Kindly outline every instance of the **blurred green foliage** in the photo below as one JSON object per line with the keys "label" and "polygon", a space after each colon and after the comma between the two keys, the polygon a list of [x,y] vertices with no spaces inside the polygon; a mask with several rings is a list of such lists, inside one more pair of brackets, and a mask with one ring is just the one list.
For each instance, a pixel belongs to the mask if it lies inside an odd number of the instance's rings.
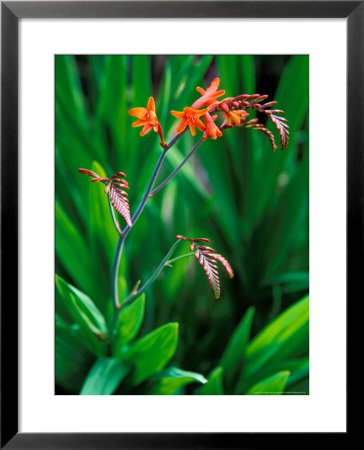
{"label": "blurred green foliage", "polygon": [[[194,56],[72,56],[56,56],[56,212],[56,392],[63,394],[258,394],[264,392],[308,392],[308,169],[309,165],[308,112],[308,56],[252,56],[248,55]],[[168,142],[173,135],[177,120],[168,113],[190,105],[198,97],[195,86],[206,87],[214,76],[219,76],[227,96],[249,93],[269,94],[285,112],[290,128],[290,143],[286,151],[273,153],[267,136],[252,130],[239,128],[226,130],[222,138],[206,141],[173,180],[149,201],[143,214],[129,234],[122,259],[119,277],[119,295],[124,299],[139,280],[147,281],[178,235],[209,237],[214,248],[229,260],[236,274],[233,281],[222,275],[222,298],[215,301],[202,271],[192,258],[185,258],[164,269],[154,284],[119,316],[117,327],[118,336],[112,347],[107,338],[112,312],[110,270],[118,236],[113,224],[103,186],[91,183],[76,171],[82,166],[105,176],[123,170],[127,175],[132,213],[143,194],[161,150],[158,138],[153,132],[141,138],[128,112],[131,107],[146,106],[149,95],[154,95],[159,118]],[[190,150],[197,139],[186,133],[167,154],[159,180],[168,175]],[[266,123],[268,128],[279,138],[273,125]]]}

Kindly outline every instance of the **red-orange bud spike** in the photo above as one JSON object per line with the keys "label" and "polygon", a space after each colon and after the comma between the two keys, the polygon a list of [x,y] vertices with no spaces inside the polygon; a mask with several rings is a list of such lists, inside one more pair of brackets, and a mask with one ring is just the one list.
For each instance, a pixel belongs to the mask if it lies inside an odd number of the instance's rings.
{"label": "red-orange bud spike", "polygon": [[100,176],[98,174],[92,171],[87,169],[80,168],[78,169],[79,173],[90,176],[96,178],[98,178],[99,180]]}

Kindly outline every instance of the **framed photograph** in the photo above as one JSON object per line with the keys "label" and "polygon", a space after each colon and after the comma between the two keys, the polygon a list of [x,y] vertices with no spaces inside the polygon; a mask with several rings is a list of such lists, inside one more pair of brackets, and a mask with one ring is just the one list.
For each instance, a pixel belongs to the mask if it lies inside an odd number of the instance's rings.
{"label": "framed photograph", "polygon": [[263,447],[283,436],[288,441],[330,435],[347,440],[347,302],[357,293],[362,265],[362,185],[363,2],[330,1],[248,2],[126,2],[110,2],[2,2],[1,229],[1,448],[243,448]]}

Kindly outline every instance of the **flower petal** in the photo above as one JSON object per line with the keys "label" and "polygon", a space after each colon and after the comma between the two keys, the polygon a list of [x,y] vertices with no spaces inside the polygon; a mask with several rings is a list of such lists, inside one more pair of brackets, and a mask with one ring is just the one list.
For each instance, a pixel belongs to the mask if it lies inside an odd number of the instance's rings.
{"label": "flower petal", "polygon": [[178,126],[176,130],[178,134],[179,133],[180,133],[185,130],[186,127],[188,123],[187,119],[184,119]]}
{"label": "flower petal", "polygon": [[176,117],[180,119],[183,119],[185,114],[184,112],[174,111],[173,110],[169,112],[171,113],[171,114]]}
{"label": "flower petal", "polygon": [[139,119],[143,119],[144,115],[147,113],[147,109],[142,107],[137,107],[129,110],[129,114],[138,118]]}
{"label": "flower petal", "polygon": [[189,122],[188,124],[190,129],[191,135],[194,136],[196,135],[195,126],[193,123]]}
{"label": "flower petal", "polygon": [[137,127],[146,125],[147,122],[144,120],[138,120],[132,123],[132,127]]}
{"label": "flower petal", "polygon": [[195,119],[195,124],[197,128],[201,131],[205,131],[206,128],[203,122],[197,117]]}
{"label": "flower petal", "polygon": [[149,110],[153,110],[151,111],[156,112],[155,103],[154,98],[151,96],[148,101],[147,108]]}
{"label": "flower petal", "polygon": [[143,136],[149,132],[153,127],[150,123],[146,124],[142,130],[141,129],[140,136]]}

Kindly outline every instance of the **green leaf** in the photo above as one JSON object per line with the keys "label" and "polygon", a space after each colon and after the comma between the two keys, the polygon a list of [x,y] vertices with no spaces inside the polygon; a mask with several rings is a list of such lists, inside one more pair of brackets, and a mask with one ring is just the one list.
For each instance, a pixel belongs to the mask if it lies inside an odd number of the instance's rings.
{"label": "green leaf", "polygon": [[272,362],[260,370],[255,379],[250,381],[250,385],[248,384],[245,385],[245,390],[246,390],[257,382],[258,379],[264,379],[269,377],[278,372],[289,371],[290,373],[286,386],[291,391],[292,386],[301,381],[308,378],[309,372],[309,360],[308,356],[304,356],[306,357],[292,359],[290,360],[285,360],[277,362]]}
{"label": "green leaf", "polygon": [[254,315],[255,309],[251,307],[248,309],[235,330],[226,348],[220,361],[220,366],[224,368],[225,375],[226,379],[231,381],[236,373],[242,366],[249,339],[251,327]]}
{"label": "green leaf", "polygon": [[56,83],[56,95],[57,99],[68,99],[65,103],[67,106],[67,113],[83,127],[87,129],[88,123],[86,109],[79,78],[75,58],[71,55],[57,55],[55,59]]}
{"label": "green leaf", "polygon": [[70,219],[61,206],[56,201],[56,253],[58,259],[66,270],[72,277],[76,283],[84,291],[91,292],[95,291],[94,282],[90,274],[92,271],[92,261],[90,257],[90,252],[84,238],[77,227]]}
{"label": "green leaf", "polygon": [[240,55],[239,59],[241,70],[241,75],[242,93],[251,93],[251,94],[255,93],[255,72],[254,55]]}
{"label": "green leaf", "polygon": [[285,116],[288,120],[289,125],[292,131],[296,132],[299,128],[304,118],[308,108],[309,98],[309,55],[294,55],[288,63],[280,81],[277,91],[275,95],[275,99],[285,112]]}
{"label": "green leaf", "polygon": [[98,355],[102,355],[106,351],[106,346],[104,342],[102,342],[107,336],[107,327],[103,316],[89,297],[88,297],[80,291],[66,282],[56,274],[56,285],[57,291],[65,306],[75,322],[80,326],[80,330],[87,336],[89,348]]}
{"label": "green leaf", "polygon": [[283,371],[277,373],[253,386],[246,394],[249,395],[281,395],[284,391],[287,382],[289,377],[290,373],[289,371]]}
{"label": "green leaf", "polygon": [[248,347],[246,355],[246,364],[244,369],[243,378],[238,387],[239,392],[245,389],[259,374],[268,364],[277,363],[286,359],[298,356],[303,352],[307,351],[308,347],[309,333],[309,297],[305,298],[294,304],[286,310],[259,333],[251,342]]}
{"label": "green leaf", "polygon": [[[128,113],[128,85],[127,81],[128,75],[128,55],[107,55],[105,59],[105,66],[102,79],[101,78],[100,92],[95,115],[95,126],[98,130],[99,139],[101,143],[104,141],[102,148],[102,155],[104,159],[99,160],[103,163],[108,162],[125,171],[124,165],[129,150],[128,141],[129,120]],[[111,155],[107,155],[105,133],[106,128],[111,132],[111,137],[115,146]]]}
{"label": "green leaf", "polygon": [[91,369],[83,385],[80,395],[112,395],[128,372],[129,368],[118,359],[110,358],[102,358],[97,360]]}
{"label": "green leaf", "polygon": [[174,367],[170,367],[164,371],[157,374],[153,377],[153,380],[156,380],[151,393],[155,395],[171,395],[175,394],[177,390],[190,383],[197,382],[203,384],[208,381],[200,374],[192,372],[182,370],[178,368]]}
{"label": "green leaf", "polygon": [[94,356],[87,349],[84,344],[79,330],[78,330],[58,318],[57,317],[55,329],[55,375],[56,383],[64,389],[73,394],[77,394],[81,387],[94,358]]}
{"label": "green leaf", "polygon": [[223,384],[223,368],[221,367],[217,367],[212,371],[208,377],[207,383],[200,389],[199,394],[202,395],[224,395]]}
{"label": "green leaf", "polygon": [[117,335],[114,350],[114,356],[121,356],[123,346],[132,340],[136,336],[139,331],[142,324],[144,318],[145,304],[145,295],[144,293],[130,304],[122,308],[121,312],[120,312],[117,324]]}
{"label": "green leaf", "polygon": [[267,285],[272,284],[283,284],[288,283],[299,282],[306,283],[308,287],[309,279],[309,272],[307,271],[298,271],[296,272],[292,272],[282,273],[273,277],[266,283]]}
{"label": "green leaf", "polygon": [[136,341],[122,357],[124,360],[133,364],[135,369],[133,377],[134,384],[137,384],[143,381],[151,375],[162,369],[170,360],[176,351],[178,339],[178,323],[170,323],[160,327]]}
{"label": "green leaf", "polygon": [[290,387],[293,385],[308,377],[309,375],[309,358],[305,357],[300,359],[288,362],[284,364],[282,363],[282,367],[284,365],[286,369],[290,371],[290,376],[286,385]]}

